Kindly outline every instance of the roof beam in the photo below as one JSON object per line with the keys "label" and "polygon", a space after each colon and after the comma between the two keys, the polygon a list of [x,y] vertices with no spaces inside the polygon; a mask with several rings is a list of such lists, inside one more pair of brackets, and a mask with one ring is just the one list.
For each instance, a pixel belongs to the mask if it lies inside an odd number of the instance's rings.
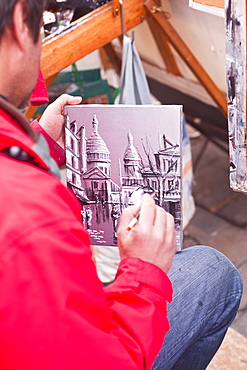
{"label": "roof beam", "polygon": [[[115,12],[113,8],[114,4],[110,2],[89,13],[71,24],[69,28],[63,32],[49,36],[45,39],[42,46],[41,63],[41,69],[44,76],[45,80],[87,55],[105,45],[122,34],[122,28],[120,12]],[[125,0],[123,3],[124,21],[125,23],[124,27],[126,32],[142,22],[146,13],[143,4],[144,0]]]}
{"label": "roof beam", "polygon": [[227,99],[217,86],[185,43],[179,35],[165,16],[163,11],[156,10],[157,6],[155,0],[148,0],[144,3],[148,14],[152,16],[163,30],[168,40],[174,49],[190,69],[208,93],[211,96],[218,106],[222,114],[227,118]]}

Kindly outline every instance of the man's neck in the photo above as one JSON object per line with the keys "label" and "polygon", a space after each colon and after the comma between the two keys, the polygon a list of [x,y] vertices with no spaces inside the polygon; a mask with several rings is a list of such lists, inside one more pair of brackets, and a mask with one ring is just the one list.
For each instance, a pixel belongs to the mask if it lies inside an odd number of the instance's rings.
{"label": "man's neck", "polygon": [[27,120],[18,110],[15,106],[10,103],[5,97],[1,97],[0,100],[0,109],[2,109],[12,117],[16,120],[16,125],[22,128],[23,131],[26,132],[27,135],[32,138],[33,141],[37,141],[38,137],[38,134],[33,130],[32,129],[29,122]]}

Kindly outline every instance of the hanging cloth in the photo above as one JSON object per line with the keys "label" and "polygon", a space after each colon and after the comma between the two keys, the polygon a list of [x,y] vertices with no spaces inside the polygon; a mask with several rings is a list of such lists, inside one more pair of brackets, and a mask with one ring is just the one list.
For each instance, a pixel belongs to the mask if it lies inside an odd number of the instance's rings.
{"label": "hanging cloth", "polygon": [[120,94],[119,103],[121,104],[134,105],[151,104],[150,92],[145,73],[138,53],[135,47],[133,38],[128,37],[124,35],[123,38],[123,47],[122,66],[121,75],[120,90]]}

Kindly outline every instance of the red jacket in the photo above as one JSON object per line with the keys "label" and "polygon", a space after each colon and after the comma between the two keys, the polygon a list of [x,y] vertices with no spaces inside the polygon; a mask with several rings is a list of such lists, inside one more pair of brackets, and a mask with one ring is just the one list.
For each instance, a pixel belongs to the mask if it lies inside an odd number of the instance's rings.
{"label": "red jacket", "polygon": [[[121,262],[115,283],[104,290],[96,274],[96,270],[91,255],[88,236],[81,223],[79,205],[72,193],[54,176],[48,172],[43,160],[31,151],[35,141],[25,131],[26,123],[19,123],[23,119],[15,112],[9,107],[0,98],[0,150],[16,144],[35,156],[40,168],[35,165],[10,158],[7,154],[0,153],[0,202],[1,206],[0,223],[0,370],[20,370],[107,369],[149,369],[161,346],[165,335],[169,327],[166,314],[166,302],[171,300],[172,291],[170,282],[165,274],[158,268],[153,265],[134,258],[127,258]],[[35,134],[28,133],[35,138]]]}

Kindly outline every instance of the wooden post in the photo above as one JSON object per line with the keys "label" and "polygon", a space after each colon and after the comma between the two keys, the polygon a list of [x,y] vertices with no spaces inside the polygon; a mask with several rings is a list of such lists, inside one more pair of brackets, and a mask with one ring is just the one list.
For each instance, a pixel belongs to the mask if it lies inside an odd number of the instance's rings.
{"label": "wooden post", "polygon": [[173,75],[181,76],[181,73],[175,59],[173,54],[169,43],[165,33],[162,28],[156,21],[152,15],[148,14],[147,19],[148,24],[159,50],[162,57],[168,73],[175,74]]}
{"label": "wooden post", "polygon": [[[113,68],[114,68],[119,77],[121,73],[121,61],[117,55],[111,43],[109,43],[105,45],[98,51],[100,51],[100,55],[105,69],[107,68],[107,60],[110,65],[112,69]],[[107,59],[106,61],[104,58],[104,54]]]}

